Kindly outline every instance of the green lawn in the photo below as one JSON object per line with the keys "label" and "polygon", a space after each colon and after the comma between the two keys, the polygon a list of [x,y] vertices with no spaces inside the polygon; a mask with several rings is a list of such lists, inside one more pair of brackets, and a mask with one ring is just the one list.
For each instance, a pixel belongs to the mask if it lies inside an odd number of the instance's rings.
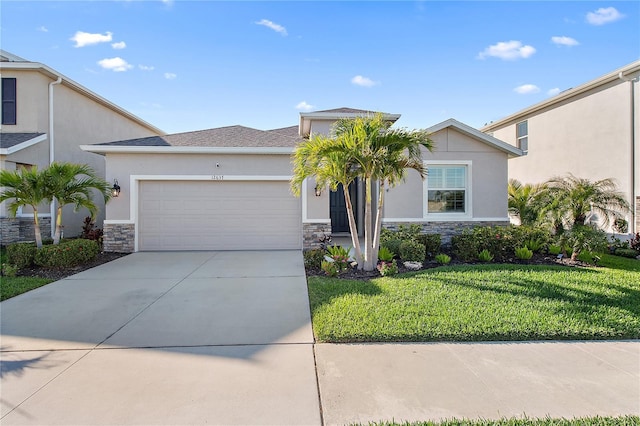
{"label": "green lawn", "polygon": [[314,332],[318,341],[327,342],[442,341],[542,340],[549,339],[611,339],[640,338],[640,261],[604,255],[598,268],[577,268],[558,266],[538,266],[497,264],[489,265],[447,266],[394,277],[387,277],[364,281],[309,277],[308,284]]}
{"label": "green lawn", "polygon": [[[8,277],[2,276],[0,279],[0,301],[2,301],[52,282],[52,280],[43,278],[31,277]],[[6,261],[6,249],[3,247],[0,251],[0,265]]]}
{"label": "green lawn", "polygon": [[425,422],[389,423],[385,422],[375,423],[370,423],[369,426],[635,426],[640,425],[640,417],[636,416],[621,416],[617,417],[590,417],[570,419],[520,419],[484,420],[458,420],[454,419],[441,422]]}

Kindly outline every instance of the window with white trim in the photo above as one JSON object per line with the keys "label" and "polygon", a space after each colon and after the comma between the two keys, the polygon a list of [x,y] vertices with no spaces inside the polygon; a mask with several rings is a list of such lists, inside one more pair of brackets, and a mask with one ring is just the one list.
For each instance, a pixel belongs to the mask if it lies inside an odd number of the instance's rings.
{"label": "window with white trim", "polygon": [[523,151],[528,151],[528,121],[523,121],[516,124],[516,139],[517,147]]}
{"label": "window with white trim", "polygon": [[465,214],[469,213],[468,202],[469,194],[468,181],[468,166],[463,164],[439,165],[429,164],[428,166],[428,176],[426,180],[426,189],[427,201],[426,212],[428,215],[435,214]]}

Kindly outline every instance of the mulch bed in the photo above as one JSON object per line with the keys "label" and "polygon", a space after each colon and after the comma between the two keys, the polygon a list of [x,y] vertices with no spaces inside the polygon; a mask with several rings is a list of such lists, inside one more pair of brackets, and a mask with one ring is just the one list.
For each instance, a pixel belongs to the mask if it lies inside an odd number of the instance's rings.
{"label": "mulch bed", "polygon": [[67,268],[50,268],[36,267],[22,269],[18,272],[17,276],[26,276],[44,278],[55,280],[59,280],[83,271],[117,259],[129,254],[127,253],[100,252],[93,261],[85,264]]}
{"label": "mulch bed", "polygon": [[[529,261],[523,261],[516,259],[509,259],[505,262],[499,262],[505,264],[534,265],[557,265],[571,267],[593,267],[594,265],[589,264],[579,261],[572,261],[567,258],[559,259],[555,256],[540,254],[535,254]],[[380,273],[376,270],[372,271],[365,271],[352,268],[340,274],[337,278],[355,280],[368,280],[381,277]],[[321,269],[313,268],[306,268],[306,276],[327,276]],[[457,265],[486,265],[486,263],[476,262],[464,262],[454,259],[446,266]],[[425,270],[443,266],[434,261],[428,261],[423,263],[423,267],[417,271]],[[401,261],[397,261],[398,269],[398,274],[416,271],[409,269],[403,265]]]}

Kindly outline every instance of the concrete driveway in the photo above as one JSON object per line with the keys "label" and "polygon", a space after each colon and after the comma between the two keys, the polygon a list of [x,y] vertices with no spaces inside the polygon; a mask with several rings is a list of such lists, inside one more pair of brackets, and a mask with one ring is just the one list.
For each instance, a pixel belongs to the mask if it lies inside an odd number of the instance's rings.
{"label": "concrete driveway", "polygon": [[302,255],[299,251],[247,251],[243,252],[157,252],[136,253],[3,302],[1,306],[2,395],[1,400],[2,424],[203,424],[321,424],[307,291]]}

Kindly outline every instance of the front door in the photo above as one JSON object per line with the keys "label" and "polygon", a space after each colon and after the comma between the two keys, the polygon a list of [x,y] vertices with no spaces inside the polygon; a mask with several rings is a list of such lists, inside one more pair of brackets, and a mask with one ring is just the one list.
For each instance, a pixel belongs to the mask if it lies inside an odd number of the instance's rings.
{"label": "front door", "polygon": [[[350,231],[346,206],[343,186],[339,185],[336,191],[330,191],[330,214],[332,230],[332,233],[342,233]],[[354,213],[357,212],[357,187],[355,183],[352,183],[349,187],[350,195]]]}

